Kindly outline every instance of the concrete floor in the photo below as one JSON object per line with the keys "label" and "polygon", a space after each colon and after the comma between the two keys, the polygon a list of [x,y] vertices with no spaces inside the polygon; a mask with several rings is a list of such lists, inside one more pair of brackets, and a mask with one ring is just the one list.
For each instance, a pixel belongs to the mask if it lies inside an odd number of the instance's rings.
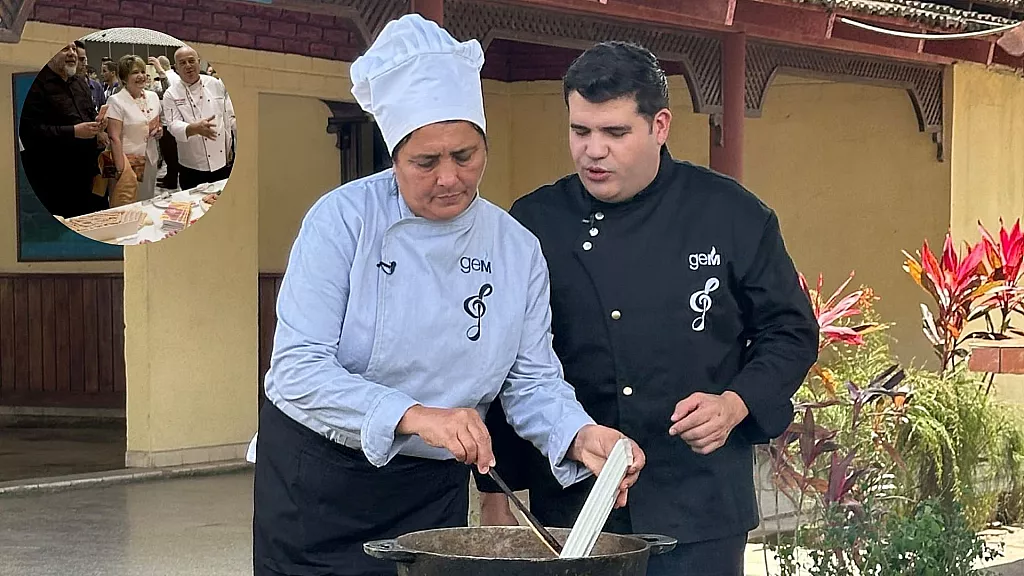
{"label": "concrete floor", "polygon": [[[251,553],[252,473],[248,471],[223,475],[114,485],[57,492],[0,497],[0,576],[239,576],[251,574]],[[995,575],[1024,576],[1024,530],[1012,530],[992,537],[1006,543],[1006,556],[991,564]],[[767,570],[760,545],[751,544],[747,553],[747,576],[778,574],[777,570]]]}
{"label": "concrete floor", "polygon": [[0,576],[236,576],[251,574],[251,546],[252,476],[247,473],[118,485],[59,492],[0,497]]}
{"label": "concrete floor", "polygon": [[116,421],[101,426],[93,423],[88,426],[20,425],[0,425],[0,482],[124,469],[125,437],[124,421]]}

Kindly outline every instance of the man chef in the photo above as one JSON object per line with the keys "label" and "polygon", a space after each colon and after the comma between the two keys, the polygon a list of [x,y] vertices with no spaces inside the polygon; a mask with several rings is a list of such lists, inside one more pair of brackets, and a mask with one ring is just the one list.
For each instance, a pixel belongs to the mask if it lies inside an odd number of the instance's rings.
{"label": "man chef", "polygon": [[[483,418],[490,403],[500,400],[516,433],[538,448],[557,484],[570,485],[600,470],[621,433],[593,422],[575,398],[551,347],[547,270],[537,239],[504,211],[480,197],[478,188],[488,156],[480,71],[485,57],[478,41],[458,42],[434,23],[412,13],[388,24],[351,68],[352,92],[361,107],[375,117],[393,160],[393,168],[344,185],[320,198],[305,216],[292,249],[277,304],[278,320],[255,447],[254,523],[254,574],[325,574],[351,576],[396,574],[396,565],[365,555],[363,543],[432,528],[465,526],[468,520],[469,463],[484,474],[495,463]],[[634,444],[632,469],[620,485],[619,506],[644,463],[644,453]]]}
{"label": "man chef", "polygon": [[[666,77],[651,52],[631,44],[607,42],[586,51],[572,64],[563,81],[570,125],[569,144],[577,172],[520,199],[511,208],[512,215],[538,236],[551,273],[554,347],[581,402],[597,422],[623,431],[643,446],[648,459],[643,478],[630,491],[627,506],[612,513],[605,531],[666,534],[681,542],[670,554],[652,557],[648,574],[741,575],[747,532],[759,523],[753,481],[753,445],[780,435],[792,420],[791,398],[817,356],[817,323],[785,246],[776,213],[735,181],[701,167],[673,159],[666,146],[671,120]],[[546,525],[572,527],[593,483],[584,481],[564,490],[534,463],[536,451],[511,432],[497,403],[488,414],[498,469],[515,490],[529,489],[532,512]],[[506,499],[487,478],[478,476],[485,524],[514,524]]]}
{"label": "man chef", "polygon": [[222,81],[211,76],[200,74],[200,57],[192,47],[184,46],[175,51],[175,62],[180,78],[180,82],[172,82],[164,93],[163,102],[164,121],[177,142],[178,156],[178,176],[181,189],[186,190],[204,183],[210,183],[226,179],[230,176],[233,163],[232,140],[236,124],[232,102]]}

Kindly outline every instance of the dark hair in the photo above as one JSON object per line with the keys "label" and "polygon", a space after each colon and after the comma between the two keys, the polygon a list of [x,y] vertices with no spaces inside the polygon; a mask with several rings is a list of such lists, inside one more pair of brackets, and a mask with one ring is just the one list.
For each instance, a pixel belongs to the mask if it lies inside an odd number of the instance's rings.
{"label": "dark hair", "polygon": [[75,40],[74,43],[75,47],[81,49],[86,49],[85,43],[80,40]]}
{"label": "dark hair", "polygon": [[658,112],[669,107],[669,94],[666,76],[652,52],[636,44],[618,41],[611,41],[598,44],[582,53],[570,66],[563,80],[564,97],[567,105],[570,93],[577,92],[588,102],[598,104],[626,96],[632,96],[636,100],[638,113],[651,121]]}
{"label": "dark hair", "polygon": [[[393,163],[397,163],[397,157],[400,151],[404,146],[411,139],[412,133],[409,133],[396,144],[391,156]],[[483,139],[485,146],[485,150],[489,149],[487,137],[484,131],[475,123],[469,121],[469,123]],[[445,121],[448,122],[458,122],[458,120]]]}

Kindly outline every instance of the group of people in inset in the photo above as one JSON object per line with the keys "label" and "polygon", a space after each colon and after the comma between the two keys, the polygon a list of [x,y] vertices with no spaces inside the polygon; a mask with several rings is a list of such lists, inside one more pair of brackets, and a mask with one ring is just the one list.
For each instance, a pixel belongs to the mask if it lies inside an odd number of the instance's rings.
{"label": "group of people in inset", "polygon": [[[173,67],[167,56],[151,57],[147,61],[133,54],[102,62],[102,81],[87,69],[87,56],[83,42],[69,43],[40,71],[26,96],[19,125],[19,142],[24,170],[35,195],[52,215],[68,218],[151,199],[159,188],[170,190],[195,188],[199,184],[227,179],[233,163],[236,126],[234,110],[226,88],[208,63],[204,71],[197,51],[185,45],[175,51]],[[158,173],[165,164],[167,168],[163,181],[157,182]]]}

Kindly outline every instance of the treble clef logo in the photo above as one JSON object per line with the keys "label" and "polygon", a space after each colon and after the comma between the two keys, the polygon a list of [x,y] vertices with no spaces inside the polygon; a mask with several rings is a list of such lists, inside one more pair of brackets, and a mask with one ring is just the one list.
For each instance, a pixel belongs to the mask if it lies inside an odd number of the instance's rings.
{"label": "treble clef logo", "polygon": [[467,314],[472,318],[476,320],[476,324],[470,327],[467,332],[467,336],[471,342],[479,340],[481,333],[481,320],[486,312],[486,305],[483,299],[492,294],[493,289],[491,284],[485,283],[480,288],[479,293],[464,300],[464,308]]}
{"label": "treble clef logo", "polygon": [[707,280],[704,288],[693,293],[690,298],[690,306],[693,311],[701,314],[692,322],[692,329],[699,332],[704,330],[705,326],[706,315],[712,306],[713,301],[709,294],[719,288],[720,284],[719,279],[712,277]]}

